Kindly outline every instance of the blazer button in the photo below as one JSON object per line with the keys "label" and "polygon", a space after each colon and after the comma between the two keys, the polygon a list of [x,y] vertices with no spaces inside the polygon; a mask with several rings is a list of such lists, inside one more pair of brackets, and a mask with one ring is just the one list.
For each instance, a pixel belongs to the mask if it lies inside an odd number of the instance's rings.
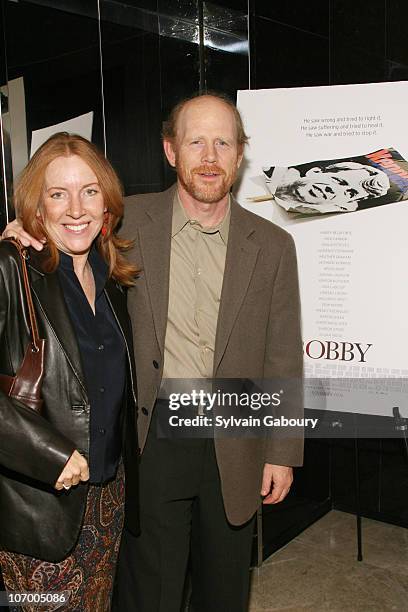
{"label": "blazer button", "polygon": [[159,363],[155,360],[153,360],[153,365],[155,369],[158,369],[159,367]]}
{"label": "blazer button", "polygon": [[148,410],[144,407],[143,406],[141,410],[142,412],[146,417],[148,414]]}

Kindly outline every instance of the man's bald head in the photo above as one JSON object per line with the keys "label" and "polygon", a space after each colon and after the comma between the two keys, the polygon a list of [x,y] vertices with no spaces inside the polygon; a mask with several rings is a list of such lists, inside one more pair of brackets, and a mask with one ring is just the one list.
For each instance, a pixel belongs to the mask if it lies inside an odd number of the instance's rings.
{"label": "man's bald head", "polygon": [[189,106],[198,104],[205,108],[205,103],[213,101],[223,104],[231,111],[235,125],[237,142],[238,147],[242,152],[244,145],[248,143],[248,138],[245,132],[241,116],[234,103],[224,94],[213,92],[203,94],[196,94],[182,100],[174,107],[170,113],[168,120],[163,123],[162,139],[171,141],[175,143],[177,136],[177,131],[179,124],[179,120]]}

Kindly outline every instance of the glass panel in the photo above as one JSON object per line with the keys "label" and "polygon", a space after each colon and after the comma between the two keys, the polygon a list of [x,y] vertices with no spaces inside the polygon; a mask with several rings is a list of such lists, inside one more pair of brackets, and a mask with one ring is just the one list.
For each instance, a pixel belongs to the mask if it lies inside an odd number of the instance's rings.
{"label": "glass panel", "polygon": [[15,217],[12,203],[11,193],[12,177],[11,149],[10,138],[10,124],[9,101],[7,85],[0,86],[0,180],[0,234],[8,222]]}
{"label": "glass panel", "polygon": [[92,112],[88,122],[70,124],[68,131],[79,132],[89,136],[100,146],[104,146],[97,9],[96,0],[85,2],[62,0],[45,0],[19,1],[5,0],[4,5],[5,38],[9,89],[9,103],[14,177],[18,174],[27,161],[39,135],[37,130],[52,127],[53,131],[58,131],[58,124]]}
{"label": "glass panel", "polygon": [[[198,12],[198,0],[159,0],[160,24],[160,30],[161,86],[163,119],[165,119],[173,106],[182,99],[189,96],[198,91],[200,80],[200,58]],[[175,172],[165,161],[164,168],[164,183],[166,187],[175,182]]]}
{"label": "glass panel", "polygon": [[[7,70],[5,54],[0,52],[0,232],[3,230],[9,219],[14,217],[10,195],[11,177],[12,170],[11,157],[10,134],[9,93],[7,83]],[[3,5],[0,5],[0,41],[4,40],[4,20]]]}
{"label": "glass panel", "polygon": [[197,91],[199,86],[200,61],[199,48],[198,1],[179,0],[173,2],[169,0],[159,0],[159,17],[161,38],[160,44],[162,88],[164,96],[163,109],[165,114],[181,99]]}
{"label": "glass panel", "polygon": [[125,5],[111,0],[101,0],[101,15],[102,53],[107,141],[107,155],[121,176],[126,194],[158,191],[175,181],[175,175],[164,160],[161,142],[162,122],[173,105],[181,98],[198,89],[199,66],[197,9],[195,2],[161,0],[157,2],[133,1]]}
{"label": "glass panel", "polygon": [[[259,89],[264,88],[324,85],[330,84],[330,37],[320,36],[262,17],[254,17],[253,22],[253,35],[255,43],[255,51],[253,59],[253,65],[255,77],[254,87]],[[290,48],[288,52],[288,40]]]}
{"label": "glass panel", "polygon": [[[364,6],[352,0],[333,0],[330,7],[331,13],[331,33],[330,37],[331,49],[330,58],[331,80],[330,84],[341,84],[375,82],[387,80],[386,71],[386,59],[385,54],[386,48],[387,28],[393,19],[386,18],[387,9],[384,0],[371,0],[370,5],[370,12],[366,11]],[[392,13],[392,7],[396,3],[392,1],[389,5],[390,18]],[[400,13],[398,17],[399,31],[402,16]],[[393,41],[397,40],[392,36]]]}
{"label": "glass panel", "polygon": [[237,89],[247,89],[249,85],[249,55],[247,10],[238,11],[227,7],[205,2],[204,7],[204,31],[205,53],[205,81],[207,89],[220,91],[229,94],[235,101]]}
{"label": "glass panel", "polygon": [[[280,23],[300,29],[305,31],[328,36],[330,27],[330,7],[334,0],[313,0],[313,2],[273,2],[270,0],[251,0],[255,8],[257,16],[265,17]],[[339,0],[342,3],[350,2],[350,0]],[[293,47],[293,54],[296,54],[296,47]],[[360,3],[351,1],[353,5],[357,5]],[[372,12],[375,16],[375,11]]]}
{"label": "glass panel", "polygon": [[101,0],[101,32],[107,143],[107,155],[120,175],[127,194],[160,190],[162,179],[162,155],[159,135],[161,124],[159,32],[157,11],[144,7],[142,3],[133,2],[131,6],[123,6],[109,0]]}

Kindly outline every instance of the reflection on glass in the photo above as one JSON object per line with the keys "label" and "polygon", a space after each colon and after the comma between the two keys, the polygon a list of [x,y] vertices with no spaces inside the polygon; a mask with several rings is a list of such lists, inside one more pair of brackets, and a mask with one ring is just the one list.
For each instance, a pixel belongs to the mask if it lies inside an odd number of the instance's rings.
{"label": "reflection on glass", "polygon": [[204,24],[205,84],[208,89],[219,91],[227,94],[235,101],[237,89],[247,89],[249,85],[249,50],[248,27],[248,14],[243,10],[239,11],[220,6],[214,3],[204,2]]}
{"label": "reflection on glass", "polygon": [[204,11],[205,45],[213,49],[226,52],[244,55],[248,55],[248,27],[247,14],[233,9],[217,6],[216,4],[204,2]]}
{"label": "reflection on glass", "polygon": [[[223,90],[234,96],[237,88],[246,87],[248,68],[248,36],[245,12],[221,7],[216,3],[204,3],[202,29],[204,46],[200,46],[199,0],[89,0],[85,2],[66,0],[4,0],[5,35],[9,89],[7,93],[10,111],[7,117],[12,145],[14,177],[18,175],[30,155],[33,134],[37,135],[46,128],[60,129],[76,118],[93,112],[92,140],[102,148],[106,145],[107,154],[121,175],[127,193],[158,191],[174,181],[174,175],[164,162],[160,138],[162,122],[174,104],[198,90],[199,86]],[[98,24],[98,8],[102,19]],[[101,69],[103,76],[103,92],[101,81]]]}

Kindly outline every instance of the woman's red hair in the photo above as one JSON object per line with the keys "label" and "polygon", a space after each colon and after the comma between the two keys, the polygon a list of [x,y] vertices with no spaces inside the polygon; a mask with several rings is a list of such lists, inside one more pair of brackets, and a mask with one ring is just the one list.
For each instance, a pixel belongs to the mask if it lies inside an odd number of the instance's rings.
{"label": "woman's red hair", "polygon": [[79,156],[92,170],[96,176],[103,196],[104,204],[108,212],[104,235],[100,234],[96,240],[97,248],[109,267],[110,276],[123,285],[130,286],[134,284],[134,278],[137,272],[136,267],[126,261],[122,253],[132,247],[132,241],[120,239],[115,233],[115,229],[123,215],[123,195],[121,183],[110,163],[93,143],[78,135],[61,132],[53,135],[38,149],[22,172],[15,190],[14,199],[17,215],[21,219],[24,229],[36,239],[47,238],[47,257],[45,264],[47,271],[51,272],[55,270],[59,262],[59,254],[55,244],[50,238],[39,214],[43,194],[46,169],[53,160],[59,157]]}

